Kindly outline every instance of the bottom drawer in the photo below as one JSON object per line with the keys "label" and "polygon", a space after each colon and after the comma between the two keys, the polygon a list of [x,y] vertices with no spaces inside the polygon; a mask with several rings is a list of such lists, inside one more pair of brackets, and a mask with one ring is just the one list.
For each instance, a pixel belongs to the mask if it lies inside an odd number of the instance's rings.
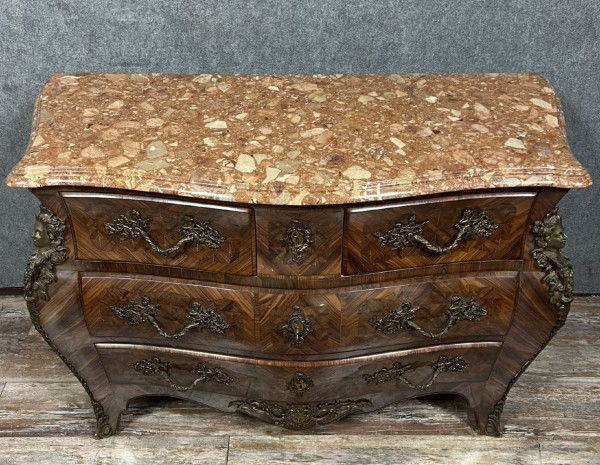
{"label": "bottom drawer", "polygon": [[[96,347],[111,384],[153,386],[151,392],[189,398],[211,405],[211,393],[227,396],[232,402],[228,407],[241,408],[253,400],[265,400],[279,402],[326,402],[359,397],[368,399],[379,393],[393,391],[405,398],[437,392],[452,392],[451,384],[486,381],[502,345],[499,341],[449,344],[356,357],[340,360],[290,361],[241,357],[155,346],[107,343],[97,343]],[[221,401],[216,408],[223,408]]]}

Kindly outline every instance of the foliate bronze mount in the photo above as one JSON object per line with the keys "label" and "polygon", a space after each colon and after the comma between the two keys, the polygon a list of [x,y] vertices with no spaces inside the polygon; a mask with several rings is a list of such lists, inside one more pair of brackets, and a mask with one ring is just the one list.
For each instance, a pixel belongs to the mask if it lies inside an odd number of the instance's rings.
{"label": "foliate bronze mount", "polygon": [[287,320],[286,324],[281,327],[282,334],[287,338],[297,347],[299,346],[300,342],[306,338],[313,330],[311,321],[306,317],[302,308],[298,306],[292,306],[293,313]]}
{"label": "foliate bronze mount", "polygon": [[455,372],[462,371],[470,365],[460,356],[449,358],[445,356],[441,356],[435,363],[431,365],[432,374],[430,375],[429,379],[418,384],[411,381],[404,376],[406,372],[417,369],[419,366],[404,365],[400,362],[395,362],[391,368],[383,368],[370,375],[363,375],[364,380],[368,383],[383,384],[390,381],[399,380],[411,388],[417,390],[425,390],[432,386],[438,377],[443,373],[449,371]]}
{"label": "foliate bronze mount", "polygon": [[378,239],[381,246],[387,247],[391,250],[400,250],[405,246],[420,246],[434,254],[442,255],[450,252],[456,249],[461,241],[468,239],[471,235],[476,235],[480,237],[489,237],[498,226],[489,216],[487,212],[480,210],[465,209],[460,219],[454,226],[458,233],[452,243],[444,247],[438,246],[431,243],[421,235],[423,231],[423,226],[430,221],[421,221],[413,214],[409,219],[408,224],[397,223],[392,229],[383,234],[378,231],[373,234]]}
{"label": "foliate bronze mount", "polygon": [[440,331],[436,332],[427,331],[414,321],[415,318],[422,307],[413,307],[410,301],[404,300],[401,304],[399,308],[393,309],[382,318],[372,318],[369,323],[378,331],[388,334],[393,334],[399,331],[413,329],[419,332],[423,336],[432,340],[436,340],[447,334],[451,327],[463,320],[473,322],[480,321],[482,317],[487,316],[487,311],[478,304],[475,299],[464,299],[459,296],[455,295],[450,298],[450,304],[445,313],[448,317],[444,326]]}
{"label": "foliate bronze mount", "polygon": [[239,411],[248,415],[279,426],[294,430],[308,429],[317,425],[323,425],[334,421],[356,412],[360,412],[366,407],[371,406],[371,401],[364,400],[356,400],[340,401],[328,403],[322,403],[313,408],[307,404],[295,404],[283,405],[276,403],[260,401],[235,401],[230,403],[229,406],[235,408]]}
{"label": "foliate bronze mount", "polygon": [[110,308],[118,317],[127,321],[132,326],[142,324],[147,322],[153,326],[160,335],[169,340],[175,340],[183,336],[188,332],[195,329],[207,329],[217,334],[223,334],[229,328],[229,324],[218,313],[215,307],[205,307],[199,302],[192,300],[190,303],[190,310],[185,317],[191,322],[178,332],[170,333],[162,328],[157,320],[157,312],[161,305],[152,303],[149,296],[143,295],[139,301],[130,301],[124,306],[111,306]]}
{"label": "foliate bronze mount", "polygon": [[168,383],[170,387],[180,392],[185,392],[191,390],[199,383],[212,382],[228,385],[235,380],[217,367],[213,368],[209,368],[202,363],[198,363],[194,374],[200,375],[188,385],[180,385],[173,381],[170,374],[171,364],[168,362],[162,362],[158,356],[154,356],[149,360],[144,359],[131,364],[132,368],[146,376],[157,375],[161,377]]}
{"label": "foliate bronze mount", "polygon": [[297,220],[291,220],[287,229],[284,234],[284,237],[280,239],[280,243],[286,248],[286,251],[292,255],[292,261],[296,264],[301,264],[305,254],[314,242],[314,239],[311,232],[307,229]]}
{"label": "foliate bronze mount", "polygon": [[143,218],[141,214],[138,210],[132,210],[127,214],[120,215],[111,222],[104,223],[105,228],[110,235],[119,234],[121,240],[141,238],[149,245],[152,250],[162,255],[166,256],[177,253],[188,245],[194,245],[203,244],[212,249],[219,249],[226,240],[217,230],[213,228],[208,220],[199,223],[189,216],[184,216],[184,222],[180,229],[180,233],[182,237],[176,244],[168,248],[160,248],[150,236],[148,231],[151,218]]}
{"label": "foliate bronze mount", "polygon": [[38,299],[48,300],[48,286],[56,280],[54,270],[57,265],[65,262],[67,258],[67,249],[64,243],[65,222],[45,206],[41,205],[37,214],[32,238],[36,251],[29,258],[26,268],[23,281],[24,295],[34,326],[40,331],[39,315],[36,304]]}
{"label": "foliate bronze mount", "polygon": [[286,385],[286,389],[293,393],[297,397],[302,397],[305,393],[309,391],[314,387],[314,382],[306,374],[301,372],[297,372]]}
{"label": "foliate bronze mount", "polygon": [[48,286],[55,281],[55,267],[67,261],[68,253],[64,240],[64,234],[66,227],[65,221],[57,216],[50,209],[40,204],[40,209],[36,216],[34,231],[32,237],[36,251],[29,257],[24,276],[24,298],[34,326],[48,344],[77,378],[90,398],[96,419],[95,438],[104,438],[112,435],[113,431],[103,407],[94,397],[89,385],[70,362],[57,348],[41,326],[37,304],[38,299],[49,300]]}
{"label": "foliate bronze mount", "polygon": [[550,293],[550,302],[557,307],[559,318],[556,327],[551,336],[563,325],[568,314],[573,297],[574,281],[572,266],[567,256],[563,255],[561,250],[565,247],[567,238],[563,228],[561,218],[557,212],[557,208],[553,208],[541,221],[536,221],[533,227],[535,238],[534,248],[530,253],[538,265],[546,272],[542,281],[548,286]]}
{"label": "foliate bronze mount", "polygon": [[548,301],[557,308],[557,319],[551,332],[546,340],[539,349],[522,367],[509,383],[503,396],[495,405],[493,410],[488,416],[485,430],[486,434],[497,437],[501,435],[500,417],[509,391],[520,376],[554,336],[564,324],[567,318],[573,298],[574,279],[572,266],[568,258],[561,251],[566,245],[567,236],[564,231],[561,218],[556,207],[541,220],[534,223],[532,231],[535,237],[534,244],[531,254],[537,265],[545,271],[542,281],[548,286],[550,297]]}

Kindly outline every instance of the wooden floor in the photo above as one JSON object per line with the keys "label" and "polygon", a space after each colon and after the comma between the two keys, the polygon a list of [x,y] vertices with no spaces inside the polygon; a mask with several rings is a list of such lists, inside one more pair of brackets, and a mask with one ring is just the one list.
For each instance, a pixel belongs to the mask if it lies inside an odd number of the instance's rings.
{"label": "wooden floor", "polygon": [[95,424],[87,395],[73,376],[32,327],[22,298],[0,296],[0,464],[61,464],[232,464],[255,465],[292,463],[315,464],[462,464],[600,464],[600,297],[577,297],[565,326],[520,379],[509,395],[503,416],[506,432],[501,439],[478,436],[470,428],[462,399],[451,397],[428,398],[401,403],[376,413],[354,416],[311,432],[291,432],[236,414],[225,414],[183,401],[152,399],[134,401],[122,418],[118,435],[101,441],[91,438]]}

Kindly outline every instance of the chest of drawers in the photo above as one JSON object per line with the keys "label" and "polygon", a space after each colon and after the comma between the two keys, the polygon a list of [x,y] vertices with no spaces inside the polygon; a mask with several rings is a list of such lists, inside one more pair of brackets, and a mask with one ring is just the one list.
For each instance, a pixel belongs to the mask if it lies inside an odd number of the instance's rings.
{"label": "chest of drawers", "polygon": [[572,267],[561,251],[567,239],[555,206],[569,188],[590,185],[590,177],[569,152],[559,103],[546,80],[538,75],[338,75],[324,76],[83,74],[52,76],[37,101],[29,151],[8,177],[9,186],[30,188],[42,204],[35,223],[34,246],[24,279],[25,298],[35,327],[77,377],[91,398],[97,420],[97,438],[114,434],[129,400],[140,396],[164,395],[193,400],[227,412],[241,412],[290,429],[314,428],[354,413],[372,411],[401,400],[440,392],[463,396],[479,433],[500,435],[500,416],[509,388],[566,320],[573,289]]}

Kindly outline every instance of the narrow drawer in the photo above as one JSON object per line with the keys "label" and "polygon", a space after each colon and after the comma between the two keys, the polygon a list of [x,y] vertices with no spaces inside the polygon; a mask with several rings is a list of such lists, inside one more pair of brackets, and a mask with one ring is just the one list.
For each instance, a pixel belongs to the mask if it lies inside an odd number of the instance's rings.
{"label": "narrow drawer", "polygon": [[452,384],[483,381],[487,379],[502,345],[499,341],[442,345],[338,360],[292,361],[240,357],[155,346],[101,343],[96,344],[97,351],[111,383],[147,385],[155,386],[164,394],[178,395],[184,393],[193,396],[197,392],[210,392],[231,396],[235,407],[248,401],[259,400],[274,402],[324,402],[374,396],[380,393],[400,392],[404,397],[450,391]]}
{"label": "narrow drawer", "polygon": [[518,281],[516,272],[500,272],[495,274],[451,276],[417,279],[376,289],[329,292],[259,293],[256,308],[256,338],[260,350],[274,354],[301,354],[314,355],[364,349],[424,345],[441,341],[457,341],[475,338],[501,338],[509,327],[515,303]]}
{"label": "narrow drawer", "polygon": [[193,282],[153,276],[105,275],[83,274],[81,278],[83,309],[90,334],[96,337],[119,338],[145,343],[172,344],[170,345],[250,349],[254,346],[254,294],[197,284]]}
{"label": "narrow drawer", "polygon": [[189,268],[242,275],[254,275],[254,227],[252,209],[210,205],[198,203],[137,196],[65,192],[63,196],[70,214],[76,239],[76,254],[78,259],[136,262]]}
{"label": "narrow drawer", "polygon": [[348,208],[346,212],[343,245],[343,274],[367,273],[453,262],[480,260],[520,259],[522,252],[522,243],[529,213],[535,194],[525,192],[500,195],[496,194],[481,194],[436,198],[412,201],[386,206]]}
{"label": "narrow drawer", "polygon": [[343,210],[339,208],[317,208],[309,209],[296,207],[284,209],[276,208],[263,208],[256,206],[256,212],[257,244],[258,248],[257,253],[258,271],[259,275],[341,275],[341,255],[343,216]]}

